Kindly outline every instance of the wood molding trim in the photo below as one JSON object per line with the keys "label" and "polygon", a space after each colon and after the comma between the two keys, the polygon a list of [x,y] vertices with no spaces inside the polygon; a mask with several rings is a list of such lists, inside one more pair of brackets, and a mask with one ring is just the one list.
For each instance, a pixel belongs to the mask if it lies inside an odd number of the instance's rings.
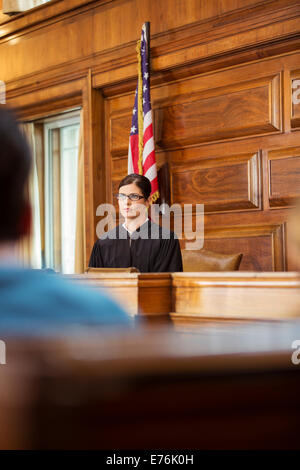
{"label": "wood molding trim", "polygon": [[[239,62],[262,59],[261,48],[266,48],[271,45],[275,48],[271,55],[299,49],[300,40],[299,35],[299,20],[300,7],[297,2],[270,1],[272,2],[261,2],[253,9],[246,8],[178,28],[153,35],[151,52],[153,76],[153,85],[156,79],[163,80],[159,75],[162,71],[166,74],[171,67],[175,74],[178,67],[178,77],[182,73],[192,73],[186,68],[191,66],[193,73],[198,73],[202,70],[194,69],[195,64],[203,68],[203,64],[210,60],[216,62],[215,66],[220,67],[218,60],[224,63],[226,53],[229,57],[226,66],[233,65],[237,59],[235,55],[246,53],[244,57],[240,56]],[[21,77],[3,78],[6,82],[8,99],[12,98],[17,94],[22,94],[36,88],[47,81],[47,86],[65,79],[71,80],[86,74],[88,69],[92,68],[93,87],[113,87],[121,82],[128,82],[130,89],[134,87],[133,81],[136,77],[136,64],[135,41],[102,51],[93,51],[82,58],[60,63]],[[88,8],[95,8],[102,4],[111,3],[106,1],[98,2],[94,1],[85,6],[84,12]],[[30,34],[28,23],[21,35]],[[1,26],[0,33],[11,34]],[[4,40],[18,40],[17,36],[9,37]],[[113,92],[113,88],[105,90],[104,94]],[[57,17],[56,22],[63,21],[64,18]],[[69,0],[78,5],[80,0]],[[285,48],[284,41],[289,41]]]}

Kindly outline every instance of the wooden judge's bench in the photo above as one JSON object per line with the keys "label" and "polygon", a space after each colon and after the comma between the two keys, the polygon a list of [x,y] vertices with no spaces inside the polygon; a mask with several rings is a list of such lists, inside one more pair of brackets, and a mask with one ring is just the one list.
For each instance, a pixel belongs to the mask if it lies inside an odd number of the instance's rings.
{"label": "wooden judge's bench", "polygon": [[192,330],[196,327],[208,323],[277,321],[300,317],[300,274],[292,272],[267,272],[261,273],[251,272],[163,273],[140,273],[129,270],[115,270],[94,269],[82,275],[66,276],[73,281],[97,290],[105,290],[112,296],[132,315],[151,321],[172,321],[177,329]]}

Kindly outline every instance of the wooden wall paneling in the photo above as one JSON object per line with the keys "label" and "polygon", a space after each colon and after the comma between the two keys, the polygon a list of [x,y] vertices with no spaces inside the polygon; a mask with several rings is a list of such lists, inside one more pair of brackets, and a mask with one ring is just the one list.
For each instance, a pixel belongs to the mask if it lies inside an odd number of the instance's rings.
{"label": "wooden wall paneling", "polygon": [[[247,257],[240,269],[270,270],[286,268],[284,230],[283,225],[287,217],[278,213],[277,220],[269,214],[268,168],[267,147],[277,149],[284,141],[289,145],[297,143],[298,138],[290,134],[283,135],[280,131],[277,135],[255,136],[255,140],[247,135],[241,140],[228,139],[228,142],[223,141],[195,146],[184,144],[179,149],[167,148],[162,151],[161,147],[157,145],[157,155],[164,154],[170,164],[172,178],[174,184],[174,174],[179,173],[185,177],[187,186],[182,186],[175,192],[173,186],[172,202],[179,202],[181,198],[183,203],[202,202],[201,197],[191,191],[193,180],[197,180],[197,173],[199,166],[203,168],[207,165],[224,162],[237,164],[241,154],[251,151],[257,156],[249,161],[249,172],[248,176],[255,175],[253,179],[248,178],[248,190],[255,187],[261,191],[258,203],[252,209],[242,202],[236,209],[226,205],[226,201],[219,199],[211,209],[216,211],[216,216],[228,209],[227,220],[223,227],[221,219],[215,219],[211,226],[219,228],[221,233],[226,227],[238,224],[246,226],[255,223],[248,211],[263,209],[262,217],[258,221],[259,225],[272,225],[273,228],[265,230],[265,234],[260,233],[257,244],[254,237],[246,237],[244,244],[239,240],[240,250],[235,249],[236,241],[223,239],[222,241],[208,240],[205,245],[215,251],[232,253],[238,251],[247,252]],[[290,67],[292,63],[292,56],[267,61],[263,69],[260,63],[231,69],[231,75],[227,75],[227,71],[222,71],[212,74],[194,77],[188,81],[182,80],[153,87],[154,106],[157,110],[161,104],[175,102],[185,102],[187,95],[192,103],[198,93],[213,92],[214,88],[220,93],[220,81],[225,87],[231,78],[230,86],[242,86],[250,80],[265,80],[267,70],[277,81],[270,86],[270,109],[275,110],[268,115],[271,122],[276,115],[276,124],[286,130],[286,109],[284,105],[287,99],[285,88],[288,77],[289,70],[280,71],[282,67]],[[124,120],[118,131],[130,125],[132,100],[128,101],[128,94],[111,98],[112,110],[112,130],[114,121],[120,114]],[[125,131],[123,139],[120,132],[115,132],[115,140],[112,146],[113,161],[127,149],[128,133]],[[241,173],[235,173],[238,190],[242,191],[241,186],[244,180],[238,177]],[[161,123],[156,113],[156,136],[160,134]],[[235,222],[232,214],[236,211],[244,212],[243,220],[237,215]],[[259,169],[262,162],[261,177],[259,179],[253,164]],[[205,185],[201,184],[200,193],[205,191]],[[212,181],[216,176],[212,167]],[[184,93],[188,86],[190,94]],[[219,196],[222,197],[221,186]],[[251,201],[251,191],[249,193]]]}
{"label": "wooden wall paneling", "polygon": [[292,110],[291,109],[291,79],[290,68],[285,64],[283,64],[282,77],[282,95],[283,117],[283,133],[290,133],[291,129],[291,114]]}
{"label": "wooden wall paneling", "polygon": [[[259,134],[280,131],[281,110],[280,99],[280,77],[279,75],[258,82],[222,87],[217,90],[208,90],[197,95],[186,96],[190,82],[182,83],[182,87],[186,87],[179,100],[172,100],[173,105],[164,105],[163,101],[155,106],[156,136],[156,142],[159,147],[165,149],[182,147],[188,145]],[[112,151],[116,156],[124,152],[125,142],[128,138],[128,130],[129,114],[112,118]]]}
{"label": "wooden wall paneling", "polygon": [[[239,13],[238,22],[235,16],[234,34],[228,17],[224,22],[218,21],[218,29],[215,22],[195,25],[202,31],[195,36],[193,27],[189,27],[190,38],[185,37],[187,32],[181,29],[181,41],[176,40],[176,33],[178,38],[179,31],[167,33],[163,36],[152,40],[153,49],[151,53],[153,72],[172,69],[169,80],[175,79],[177,73],[187,76],[192,75],[186,70],[190,65],[193,69],[193,74],[223,67],[253,60],[261,59],[261,54],[257,48],[257,44],[264,49],[266,55],[272,54],[277,55],[292,50],[298,50],[300,44],[292,46],[291,42],[295,41],[295,34],[290,33],[298,29],[299,4],[284,10],[267,12],[267,8],[264,3],[264,12],[259,25],[257,16],[255,21],[246,19],[243,32],[243,17]],[[123,66],[124,70],[110,68],[111,72],[100,70],[95,74],[95,86],[105,86],[124,78],[124,73],[128,77],[133,77],[135,73],[132,67],[134,57],[130,56]],[[272,48],[273,52],[267,52],[268,47]],[[276,36],[281,38],[280,42],[275,40]],[[247,49],[247,52],[242,53],[243,48]],[[284,17],[287,13],[290,19]],[[239,59],[234,54],[240,54]],[[285,41],[290,43],[285,46]],[[196,66],[196,60],[200,61]],[[177,69],[181,66],[181,72]],[[165,39],[166,45],[162,44]]]}
{"label": "wooden wall paneling", "polygon": [[105,201],[108,203],[113,203],[113,196],[111,192],[112,184],[112,180],[113,162],[110,153],[110,148],[109,146],[111,138],[111,132],[109,115],[109,111],[110,107],[109,104],[109,100],[104,97],[101,90],[102,97],[104,106],[103,123],[102,127],[104,134],[103,133],[104,142],[103,140],[104,145],[103,149],[106,168],[106,196]]}
{"label": "wooden wall paneling", "polygon": [[269,204],[269,173],[268,156],[268,152],[264,149],[261,150],[262,166],[262,207],[263,211],[268,211],[270,207]]}
{"label": "wooden wall paneling", "polygon": [[105,112],[104,99],[100,90],[92,89],[91,71],[89,71],[83,90],[84,127],[85,141],[85,194],[86,226],[86,262],[88,266],[91,251],[96,238],[96,224],[97,220],[96,215],[97,208],[100,204],[105,203],[108,190],[110,187],[110,160],[105,158]]}
{"label": "wooden wall paneling", "polygon": [[[115,157],[122,156],[126,153],[126,148],[128,148],[129,136],[131,125],[131,121],[132,115],[131,117],[132,109],[131,112],[123,116],[120,111],[120,116],[111,118],[111,141],[110,143],[111,155]],[[133,102],[132,107],[133,109]]]}
{"label": "wooden wall paneling", "polygon": [[294,129],[300,128],[300,70],[295,70],[297,71],[292,71],[291,76],[291,83],[290,81],[291,87],[292,100],[291,107],[291,128]]}
{"label": "wooden wall paneling", "polygon": [[[133,0],[109,2],[101,0],[91,2],[87,5],[74,0],[69,0],[70,7],[64,10],[61,6],[49,5],[43,7],[43,16],[39,11],[25,13],[22,18],[18,17],[13,21],[9,21],[1,27],[1,37],[8,38],[14,35],[15,39],[21,37],[24,33],[28,36],[26,40],[36,42],[37,46],[34,51],[34,55],[41,60],[23,61],[25,49],[22,41],[12,42],[10,46],[14,48],[13,52],[23,60],[19,65],[13,63],[13,70],[9,67],[5,72],[4,80],[10,80],[14,76],[20,76],[20,67],[25,67],[23,74],[33,68],[37,71],[57,62],[54,53],[54,45],[60,42],[59,62],[75,61],[80,62],[80,55],[92,58],[93,54],[100,54],[106,50],[116,48],[136,40],[136,35],[146,16],[153,23],[153,35],[160,35],[165,36],[168,30],[177,29],[182,30],[185,25],[200,23],[200,32],[203,21],[220,15],[219,8],[208,0],[202,3],[200,9],[198,0],[190,0],[188,8],[186,1],[177,2],[177,8],[172,7],[173,0],[165,0],[164,5],[158,0],[144,1],[142,11],[138,7],[138,0]],[[226,17],[226,23],[236,22],[236,11],[227,18],[227,13],[232,11],[233,3],[230,8],[223,2],[221,15]],[[262,12],[248,11],[244,2],[234,5],[242,11],[247,24],[247,13],[256,16]],[[49,52],[48,65],[39,52],[47,46]],[[74,35],[74,28],[79,27],[83,33],[79,41]],[[43,26],[42,30],[47,32],[48,37],[40,37],[39,24]],[[9,48],[5,47],[3,51],[9,61]],[[128,19],[128,11],[134,12],[129,23]],[[93,34],[94,31],[103,31],[103,35]],[[67,29],[69,33],[64,36],[60,33]],[[172,9],[172,15],[169,14],[168,9]],[[51,41],[46,41],[51,35]],[[37,34],[39,39],[35,41]],[[177,50],[179,45],[175,43]],[[277,34],[283,33],[278,30]]]}
{"label": "wooden wall paneling", "polygon": [[[240,270],[252,271],[295,270],[295,264],[287,263],[287,250],[286,241],[287,221],[293,208],[286,207],[273,210],[256,211],[248,213],[247,211],[235,212],[224,212],[205,214],[204,219],[204,229],[205,233],[204,248],[220,253],[229,254],[239,253],[240,252],[244,254]],[[190,235],[183,233],[183,237],[180,241],[181,248],[184,249],[186,241]],[[195,220],[193,220],[193,227],[195,227]]]}
{"label": "wooden wall paneling", "polygon": [[[19,69],[8,67],[2,71],[4,80],[8,83],[17,79],[22,83],[31,84],[39,75],[39,80],[44,81],[51,73],[55,81],[59,75],[61,80],[70,70],[83,72],[90,66],[106,74],[106,80],[97,80],[96,74],[94,85],[98,87],[126,80],[135,76],[136,55],[133,51],[140,25],[135,14],[132,20],[135,24],[126,24],[119,30],[119,20],[112,22],[112,15],[116,15],[118,10],[119,17],[127,17],[126,6],[135,9],[137,0],[110,3],[109,8],[105,1],[92,1],[85,5],[83,1],[69,0],[67,8],[66,2],[51,3],[40,11],[33,11],[9,21],[1,27],[0,36],[1,43],[0,54],[10,59],[13,50],[15,57],[20,56],[22,60],[18,61],[13,65]],[[201,18],[197,0],[193,0],[193,6],[179,10],[172,8],[172,0],[166,0],[163,7],[159,1],[156,9],[152,9],[153,1],[145,0],[143,7],[145,13],[149,7],[148,18],[157,29],[152,29],[152,43],[153,71],[157,72],[182,65],[182,72],[190,75],[187,66],[211,57],[215,62],[226,56],[229,60],[227,65],[261,58],[261,47],[282,47],[285,40],[289,42],[286,51],[300,48],[294,43],[299,7],[297,0],[263,2],[254,2],[255,7],[249,9],[245,3],[234,4],[238,11],[232,11],[233,4],[227,9],[228,5],[222,2],[222,12],[211,7],[212,3],[207,0],[207,8],[201,11]],[[48,33],[39,37],[38,45],[45,50],[52,44],[51,53],[51,62],[53,57],[53,66],[49,67],[49,62],[43,67],[39,57],[33,64],[29,54],[27,63],[28,49],[23,47],[24,39],[30,34],[34,35],[38,28],[53,34],[54,41],[49,41]],[[68,40],[72,40],[73,27],[83,20],[80,28],[84,42],[72,41],[69,48]],[[122,58],[126,68],[131,60],[131,72],[123,72],[118,64],[123,50],[125,54]],[[233,54],[227,54],[228,47],[239,53],[245,47],[244,58],[237,61]],[[29,68],[27,75],[22,65],[38,67],[34,76]],[[242,30],[245,37],[242,42],[237,39],[236,32]],[[69,28],[70,34],[60,37],[60,32]],[[218,46],[215,51],[212,46],[213,38]],[[162,62],[159,69],[156,64],[156,58]],[[106,34],[98,35],[98,31],[103,31],[104,26]],[[59,36],[59,55],[56,46]],[[111,62],[111,57],[115,57],[115,66]],[[172,15],[166,13],[169,7],[172,11]],[[187,52],[193,46],[189,58]],[[261,29],[257,35],[256,27]],[[52,54],[55,48],[56,57]],[[284,52],[276,50],[276,54]],[[159,50],[163,43],[164,49]],[[66,3],[63,9],[61,3]],[[174,78],[175,69],[172,73]],[[206,20],[212,18],[211,22]]]}
{"label": "wooden wall paneling", "polygon": [[[140,31],[141,16],[147,13],[152,25],[152,99],[154,111],[156,146],[158,166],[167,161],[174,170],[190,176],[190,180],[210,181],[218,176],[209,165],[218,161],[217,169],[227,186],[234,189],[227,202],[222,195],[220,178],[215,202],[208,182],[206,195],[211,211],[207,216],[207,228],[226,232],[226,227],[266,226],[270,228],[256,237],[259,241],[257,250],[250,240],[256,239],[242,230],[246,248],[252,246],[251,256],[257,256],[257,269],[275,269],[284,264],[280,254],[284,249],[284,225],[289,206],[269,205],[268,178],[268,154],[274,151],[299,147],[298,110],[291,110],[291,80],[299,76],[296,66],[300,59],[299,20],[300,6],[297,0],[271,0],[267,2],[224,0],[221,5],[207,0],[200,7],[197,0],[188,2],[169,0],[164,2],[144,0],[142,10],[137,8],[138,0],[95,1],[71,0],[67,2],[53,2],[43,9],[43,18],[38,10],[6,22],[0,29],[0,58],[8,64],[0,78],[6,80],[8,102],[17,109],[21,118],[30,120],[83,104],[85,124],[85,177],[86,191],[87,261],[96,235],[96,208],[99,203],[111,201],[112,185],[118,183],[127,165],[128,139],[136,78],[136,64],[135,43]],[[270,159],[273,166],[273,184],[284,193],[280,176],[280,159]],[[183,194],[181,190],[172,200],[201,198],[196,194]],[[249,161],[238,162],[242,155],[249,155]],[[50,54],[39,57],[39,50],[47,50]],[[293,167],[284,181],[292,180]],[[235,248],[230,237],[226,247]],[[287,162],[296,164],[296,157],[291,157]],[[262,158],[262,175],[258,175]],[[199,193],[205,193],[205,187],[201,186]],[[128,22],[128,13],[135,11]],[[237,157],[233,165],[230,157]]]}
{"label": "wooden wall paneling", "polygon": [[[222,225],[210,227],[205,226],[204,248],[218,253],[225,254],[243,253],[243,258],[240,267],[240,271],[283,271],[286,269],[285,262],[285,228],[283,223],[273,224],[241,225],[229,226]],[[184,246],[184,240],[181,245]]]}
{"label": "wooden wall paneling", "polygon": [[112,161],[112,173],[111,198],[113,203],[116,210],[116,213],[119,214],[119,211],[118,202],[115,196],[118,192],[118,186],[121,180],[126,176],[127,172],[127,166],[128,162],[127,157],[121,157],[113,158]]}
{"label": "wooden wall paneling", "polygon": [[239,210],[260,209],[261,205],[260,156],[257,152],[256,154],[248,154],[204,160],[199,161],[197,165],[193,165],[178,167],[171,167],[172,180],[172,203],[188,204],[204,203],[206,212],[211,212]]}
{"label": "wooden wall paneling", "polygon": [[[295,238],[290,236],[292,235],[291,231],[291,227],[289,223],[286,223],[286,259],[287,271],[290,271],[299,272],[299,265],[300,260],[299,260],[297,248],[295,250]],[[292,240],[292,245],[291,242],[291,238]]]}
{"label": "wooden wall paneling", "polygon": [[217,158],[221,155],[225,157],[233,155],[238,155],[250,153],[254,154],[260,151],[265,152],[282,148],[296,147],[299,146],[300,133],[297,129],[287,134],[280,133],[271,135],[257,136],[255,138],[247,136],[245,138],[205,144],[201,144],[197,146],[186,147],[182,149],[161,150],[158,146],[156,150],[157,155],[165,154],[165,158],[169,160],[171,166],[179,166],[184,164],[189,165],[193,165],[202,159],[205,160],[212,158]]}
{"label": "wooden wall paneling", "polygon": [[[108,200],[112,202],[116,210],[117,216],[119,212],[118,202],[114,195],[118,192],[118,185],[122,178],[126,177],[127,171],[127,167],[128,163],[127,156],[128,148],[120,154],[114,155],[111,149],[111,144],[114,134],[112,128],[112,121],[111,117],[113,113],[112,108],[115,99],[106,98],[106,115],[107,129],[108,129],[106,137],[106,158],[111,161],[111,182],[109,198]],[[124,126],[124,130],[127,130],[127,147],[129,140],[129,135],[131,124],[131,116],[128,115],[129,119]],[[133,108],[133,93],[132,95],[132,101],[128,96],[128,107],[130,102],[131,100]]]}
{"label": "wooden wall paneling", "polygon": [[80,107],[82,103],[82,91],[84,84],[84,79],[80,78],[77,80],[72,80],[54,84],[48,87],[42,84],[38,87],[25,94],[10,92],[9,87],[7,90],[7,104],[11,107],[15,109],[19,119],[25,121],[34,120],[60,113],[73,108]]}
{"label": "wooden wall paneling", "polygon": [[191,63],[197,59],[204,59],[215,58],[223,54],[233,53],[237,49],[256,47],[259,42],[263,45],[268,45],[270,40],[275,42],[277,36],[287,36],[284,32],[284,28],[292,34],[298,33],[299,29],[299,17],[281,22],[276,25],[268,25],[249,31],[235,34],[230,37],[215,40],[210,42],[209,44],[205,42],[186,49],[182,49],[164,56],[153,57],[153,66],[155,70],[162,70],[167,67],[170,68],[177,67],[183,63]]}
{"label": "wooden wall paneling", "polygon": [[[165,150],[208,142],[221,141],[225,139],[244,138],[250,135],[255,135],[280,132],[282,119],[280,63],[276,61],[263,68],[255,64],[230,70],[190,78],[152,87],[152,100],[154,112],[155,136],[157,149]],[[119,156],[127,153],[128,139],[128,131],[131,121],[132,103],[128,94],[112,100],[111,127],[111,151],[114,156]],[[266,76],[266,67],[270,75]]]}
{"label": "wooden wall paneling", "polygon": [[163,148],[181,147],[187,145],[251,135],[263,134],[280,130],[280,78],[278,74],[276,77],[269,77],[263,80],[251,83],[225,87],[221,87],[217,90],[212,90],[211,97],[209,92],[199,94],[198,99],[168,106],[162,106],[155,112],[161,115],[158,120],[162,123],[161,128],[162,130],[158,145]]}
{"label": "wooden wall paneling", "polygon": [[281,207],[294,204],[300,197],[300,147],[295,147],[293,148],[288,148],[275,150],[268,152],[269,179],[270,179],[269,191],[270,207],[272,208]]}
{"label": "wooden wall paneling", "polygon": [[[6,66],[2,72],[4,81],[10,81],[13,79],[31,76],[31,83],[34,79],[34,75],[42,71],[48,71],[60,64],[69,65],[65,72],[70,73],[73,63],[80,61],[82,57],[92,56],[93,50],[92,25],[92,18],[88,12],[75,16],[76,20],[71,15],[67,18],[63,17],[44,25],[36,25],[31,28],[18,33],[0,41],[0,55]],[[81,34],[77,33],[81,30]]]}
{"label": "wooden wall paneling", "polygon": [[259,226],[267,224],[274,225],[280,224],[284,223],[289,215],[293,209],[290,207],[286,207],[284,208],[279,208],[275,211],[276,210],[256,211],[248,212],[244,211],[211,213],[204,215],[206,229],[214,229],[214,227],[222,227],[220,226],[228,227],[232,226],[235,227],[240,225],[242,226],[246,226],[250,225]]}

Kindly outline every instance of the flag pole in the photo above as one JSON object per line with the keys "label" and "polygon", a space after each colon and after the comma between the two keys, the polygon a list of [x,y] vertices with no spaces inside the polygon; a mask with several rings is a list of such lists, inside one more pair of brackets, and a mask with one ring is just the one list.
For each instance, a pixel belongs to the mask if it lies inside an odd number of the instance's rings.
{"label": "flag pole", "polygon": [[150,87],[150,22],[144,22],[142,28],[141,39],[137,41],[138,77],[129,139],[128,158],[128,173],[134,172],[147,177],[151,184],[151,200],[154,202],[159,196],[158,181],[155,154],[155,147],[153,131],[153,120],[151,104]]}
{"label": "flag pole", "polygon": [[151,73],[151,69],[150,54],[150,22],[145,22],[145,26],[147,41],[147,55],[148,59],[149,73]]}

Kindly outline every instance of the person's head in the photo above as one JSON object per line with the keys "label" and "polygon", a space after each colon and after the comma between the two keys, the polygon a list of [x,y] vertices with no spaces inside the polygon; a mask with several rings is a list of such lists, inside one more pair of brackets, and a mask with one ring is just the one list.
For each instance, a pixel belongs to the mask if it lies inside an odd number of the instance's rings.
{"label": "person's head", "polygon": [[123,178],[119,184],[118,190],[119,190],[118,194],[119,206],[121,214],[127,219],[133,219],[142,215],[146,212],[150,204],[151,184],[148,178],[142,175],[136,174],[131,174]]}
{"label": "person's head", "polygon": [[24,136],[23,136],[13,115],[4,105],[0,106],[0,212],[1,216],[0,229],[0,244],[9,242],[13,242],[30,232],[30,207],[25,193],[26,185],[29,175],[31,163],[31,156],[29,147]]}

